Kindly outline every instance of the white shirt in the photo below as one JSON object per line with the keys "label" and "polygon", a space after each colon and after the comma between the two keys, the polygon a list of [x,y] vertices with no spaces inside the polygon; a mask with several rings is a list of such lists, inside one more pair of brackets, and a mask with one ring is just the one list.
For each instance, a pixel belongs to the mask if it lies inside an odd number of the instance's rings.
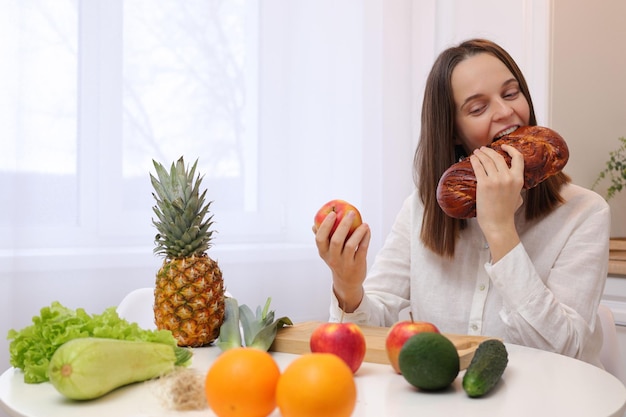
{"label": "white shirt", "polygon": [[[360,306],[352,313],[344,315],[343,320],[374,326],[390,326],[397,321],[400,310],[410,307],[414,320],[432,322],[441,332],[499,337],[508,342],[560,353],[600,366],[599,353],[602,343],[602,333],[597,311],[607,277],[610,228],[610,210],[605,200],[596,193],[572,184],[563,186],[561,194],[565,202],[547,216],[529,222],[525,221],[523,205],[517,212],[515,220],[521,243],[495,264],[490,264],[490,250],[475,218],[468,220],[468,227],[462,231],[456,245],[454,259],[442,257],[425,248],[419,238],[424,208],[416,192],[406,199],[384,244],[367,276],[364,286],[365,294]],[[342,313],[333,294],[330,310],[330,321],[339,321]]]}

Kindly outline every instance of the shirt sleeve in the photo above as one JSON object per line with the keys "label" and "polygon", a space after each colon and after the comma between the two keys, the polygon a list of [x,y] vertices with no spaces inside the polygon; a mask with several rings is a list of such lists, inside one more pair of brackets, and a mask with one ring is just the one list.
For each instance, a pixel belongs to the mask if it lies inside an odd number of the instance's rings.
{"label": "shirt sleeve", "polygon": [[601,332],[600,326],[596,326],[597,310],[603,292],[608,270],[608,250],[610,230],[610,213],[607,206],[602,205],[594,211],[585,213],[573,220],[578,222],[567,236],[551,235],[549,230],[545,232],[546,239],[553,239],[555,245],[562,245],[548,275],[542,278],[538,275],[523,243],[518,244],[513,250],[495,264],[486,264],[485,268],[494,286],[503,298],[503,306],[500,315],[506,327],[508,341],[514,343],[556,352],[590,362],[597,358],[601,339],[596,333]]}

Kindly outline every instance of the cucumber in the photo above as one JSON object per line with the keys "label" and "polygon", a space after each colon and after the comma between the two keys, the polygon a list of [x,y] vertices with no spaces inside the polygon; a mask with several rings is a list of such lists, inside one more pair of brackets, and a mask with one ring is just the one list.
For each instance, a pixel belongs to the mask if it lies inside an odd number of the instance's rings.
{"label": "cucumber", "polygon": [[51,383],[59,392],[70,399],[79,400],[88,400],[97,398],[119,387],[133,383],[152,379],[166,374],[173,370],[177,365],[185,366],[189,364],[192,354],[190,350],[163,343],[87,337],[70,340],[59,347],[52,356],[48,369],[48,375]]}
{"label": "cucumber", "polygon": [[505,370],[508,363],[508,354],[505,346],[501,341],[494,339],[488,339],[479,345],[469,365],[463,378],[462,385],[468,396],[474,398],[483,396],[496,386]]}

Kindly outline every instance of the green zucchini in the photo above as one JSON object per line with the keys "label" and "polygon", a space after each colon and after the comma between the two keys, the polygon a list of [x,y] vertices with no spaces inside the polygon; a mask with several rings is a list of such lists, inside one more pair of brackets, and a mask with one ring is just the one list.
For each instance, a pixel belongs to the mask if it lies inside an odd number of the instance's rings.
{"label": "green zucchini", "polygon": [[81,400],[87,400],[97,398],[119,387],[136,382],[148,380],[167,374],[177,366],[185,366],[189,364],[192,354],[190,350],[181,348],[170,344],[140,341],[134,341],[89,337],[70,340],[59,347],[52,356],[48,370],[48,374],[50,381],[59,392],[70,399]]}
{"label": "green zucchini", "polygon": [[508,363],[508,354],[505,346],[501,341],[494,339],[489,339],[482,342],[478,347],[467,369],[462,382],[463,387],[468,396],[473,398],[483,396],[496,386],[505,370]]}

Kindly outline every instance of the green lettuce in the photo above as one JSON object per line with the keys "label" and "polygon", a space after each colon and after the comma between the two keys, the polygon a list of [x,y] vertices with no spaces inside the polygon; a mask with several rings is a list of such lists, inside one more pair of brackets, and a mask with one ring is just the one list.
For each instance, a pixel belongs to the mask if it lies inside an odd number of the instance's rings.
{"label": "green lettuce", "polygon": [[11,365],[22,370],[24,374],[24,383],[39,383],[49,380],[47,372],[50,359],[57,348],[72,339],[88,337],[96,337],[126,340],[135,340],[162,343],[177,346],[176,340],[169,330],[144,330],[136,323],[131,323],[119,316],[115,307],[108,308],[101,314],[89,315],[82,307],[75,310],[65,307],[56,301],[49,306],[42,308],[39,316],[32,317],[33,324],[18,331],[11,329],[8,333],[10,360]]}

